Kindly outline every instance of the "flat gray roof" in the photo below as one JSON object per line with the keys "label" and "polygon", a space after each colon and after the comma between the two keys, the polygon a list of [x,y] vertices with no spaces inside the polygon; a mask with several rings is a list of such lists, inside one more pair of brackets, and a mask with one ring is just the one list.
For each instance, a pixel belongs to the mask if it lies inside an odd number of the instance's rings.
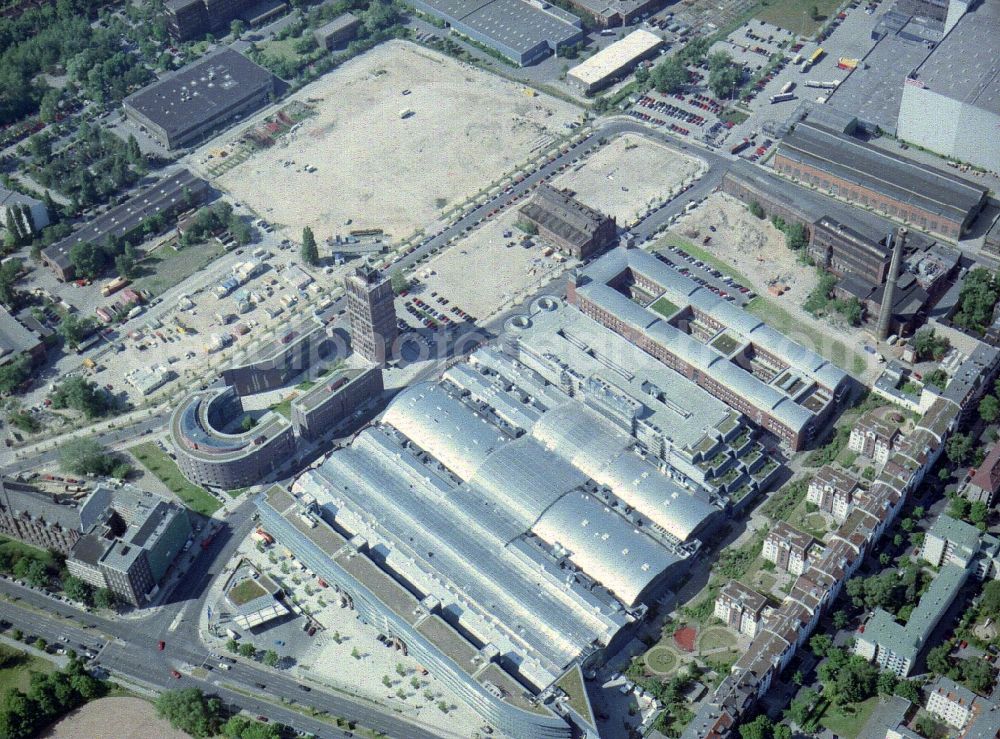
{"label": "flat gray roof", "polygon": [[958,176],[879,149],[850,136],[843,135],[806,121],[798,124],[780,145],[780,154],[886,196],[961,223],[980,204],[988,188]]}
{"label": "flat gray roof", "polygon": [[996,63],[1000,55],[1000,0],[984,0],[979,6],[961,18],[927,58],[916,70],[916,79],[935,92],[1000,115],[1000,64]]}
{"label": "flat gray roof", "polygon": [[165,131],[171,137],[179,135],[228,110],[262,89],[273,85],[275,79],[269,72],[227,46],[128,96],[124,103]]}
{"label": "flat gray roof", "polygon": [[23,325],[1,305],[0,308],[0,362],[5,362],[8,356],[32,350],[41,343],[41,339]]}

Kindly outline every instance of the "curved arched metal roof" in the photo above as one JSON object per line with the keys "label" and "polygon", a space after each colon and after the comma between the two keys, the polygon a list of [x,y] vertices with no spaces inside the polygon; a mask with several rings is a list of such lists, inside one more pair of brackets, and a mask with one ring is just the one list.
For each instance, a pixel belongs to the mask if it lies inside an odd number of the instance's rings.
{"label": "curved arched metal roof", "polygon": [[532,529],[533,533],[553,545],[558,544],[569,552],[569,559],[582,570],[611,591],[625,604],[634,605],[648,587],[662,575],[667,568],[679,561],[677,557],[591,495],[581,491],[571,491],[554,503],[542,516]]}

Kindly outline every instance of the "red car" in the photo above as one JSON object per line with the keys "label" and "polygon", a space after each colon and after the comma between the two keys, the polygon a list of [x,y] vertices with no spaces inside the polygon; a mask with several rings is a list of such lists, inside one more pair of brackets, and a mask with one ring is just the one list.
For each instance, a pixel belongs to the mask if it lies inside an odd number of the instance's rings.
{"label": "red car", "polygon": [[171,670],[171,675],[174,679],[178,679],[182,676],[181,675],[177,670]]}
{"label": "red car", "polygon": [[165,641],[161,640],[158,643],[157,647],[158,651],[164,651],[165,647]]}

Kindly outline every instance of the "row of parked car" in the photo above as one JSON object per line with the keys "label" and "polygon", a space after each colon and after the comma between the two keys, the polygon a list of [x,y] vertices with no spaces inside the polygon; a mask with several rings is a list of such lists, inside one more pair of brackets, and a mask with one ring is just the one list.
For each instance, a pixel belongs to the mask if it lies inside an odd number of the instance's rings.
{"label": "row of parked car", "polygon": [[730,302],[735,302],[735,294],[739,293],[745,296],[747,302],[758,296],[753,291],[738,282],[730,276],[694,257],[680,247],[670,245],[669,249],[678,257],[686,261],[697,270],[708,274],[730,287],[732,293],[710,282],[689,268],[676,263],[661,252],[654,254],[658,259],[688,278]]}

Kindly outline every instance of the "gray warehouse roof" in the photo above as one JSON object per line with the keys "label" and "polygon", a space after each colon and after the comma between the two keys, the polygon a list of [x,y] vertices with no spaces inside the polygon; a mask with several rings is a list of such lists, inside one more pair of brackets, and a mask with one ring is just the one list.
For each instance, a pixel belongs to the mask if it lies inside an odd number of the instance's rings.
{"label": "gray warehouse roof", "polygon": [[932,90],[948,97],[1000,115],[1000,66],[997,62],[1000,57],[1000,0],[984,0],[973,10],[964,15],[927,58],[915,71],[915,78]]}
{"label": "gray warehouse roof", "polygon": [[954,221],[961,222],[978,207],[988,189],[954,174],[921,164],[874,147],[852,137],[839,134],[806,121],[797,125],[780,145],[780,154],[798,162],[811,166],[899,201],[948,218]]}
{"label": "gray warehouse roof", "polygon": [[124,105],[131,108],[164,130],[170,138],[196,127],[231,108],[257,91],[273,85],[274,79],[270,72],[228,47],[223,48],[136,92],[124,100]]}
{"label": "gray warehouse roof", "polygon": [[185,190],[189,190],[196,199],[200,200],[208,190],[208,184],[185,169],[181,169],[167,176],[115,207],[86,224],[79,230],[43,250],[45,258],[58,264],[64,268],[69,265],[69,253],[73,245],[83,242],[103,244],[108,235],[120,236],[129,233],[147,218],[179,206],[183,199]]}
{"label": "gray warehouse roof", "polygon": [[5,362],[14,355],[33,350],[41,343],[41,338],[28,329],[2,306],[0,306],[0,363]]}

